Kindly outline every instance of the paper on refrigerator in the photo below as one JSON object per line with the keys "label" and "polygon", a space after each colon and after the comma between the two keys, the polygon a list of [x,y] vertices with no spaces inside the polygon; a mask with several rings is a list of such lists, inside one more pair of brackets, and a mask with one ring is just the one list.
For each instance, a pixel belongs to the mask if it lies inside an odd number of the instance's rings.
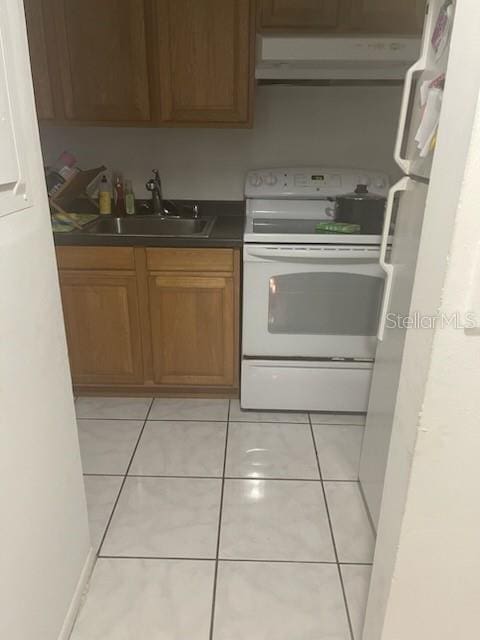
{"label": "paper on refrigerator", "polygon": [[421,158],[425,158],[429,154],[432,149],[432,143],[435,137],[439,122],[441,110],[443,91],[440,87],[429,86],[428,91],[421,91],[422,95],[426,95],[423,116],[419,127],[415,136],[415,141],[419,150],[419,154]]}

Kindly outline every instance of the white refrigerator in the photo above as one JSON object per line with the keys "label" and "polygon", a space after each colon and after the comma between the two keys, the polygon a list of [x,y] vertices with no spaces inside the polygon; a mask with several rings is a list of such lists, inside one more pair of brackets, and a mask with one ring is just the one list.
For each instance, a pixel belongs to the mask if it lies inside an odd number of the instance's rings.
{"label": "white refrigerator", "polygon": [[[406,76],[394,157],[405,176],[390,191],[387,203],[382,242],[380,262],[385,274],[384,298],[379,320],[378,341],[359,471],[360,484],[375,528],[378,524],[391,435],[406,332],[411,324],[418,321],[414,310],[410,308],[418,254],[437,141],[438,135],[444,135],[443,128],[451,126],[441,118],[442,103],[449,89],[449,52],[456,7],[455,0],[428,0],[420,58],[409,70]],[[391,247],[387,244],[393,221],[394,227]]]}

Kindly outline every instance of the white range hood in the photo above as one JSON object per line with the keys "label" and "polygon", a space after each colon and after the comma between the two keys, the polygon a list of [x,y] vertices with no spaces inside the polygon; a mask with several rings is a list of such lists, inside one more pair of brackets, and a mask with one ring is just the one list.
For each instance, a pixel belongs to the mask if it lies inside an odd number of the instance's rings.
{"label": "white range hood", "polygon": [[356,37],[267,35],[259,35],[257,43],[256,79],[264,80],[403,80],[406,70],[418,58],[420,50],[420,40],[416,38],[400,37]]}

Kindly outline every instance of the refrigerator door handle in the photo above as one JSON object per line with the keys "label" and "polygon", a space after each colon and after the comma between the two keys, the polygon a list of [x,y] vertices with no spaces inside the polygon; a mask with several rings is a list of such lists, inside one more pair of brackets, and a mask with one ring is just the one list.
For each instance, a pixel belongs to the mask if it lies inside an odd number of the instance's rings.
{"label": "refrigerator door handle", "polygon": [[408,134],[408,118],[410,107],[410,101],[413,88],[414,75],[418,72],[424,71],[426,64],[426,55],[421,57],[413,66],[408,69],[405,79],[405,85],[402,100],[397,135],[394,152],[394,159],[403,172],[408,175],[410,172],[411,160],[403,156],[403,149],[405,140]]}
{"label": "refrigerator door handle", "polygon": [[408,119],[410,107],[411,95],[413,90],[414,76],[417,72],[424,72],[428,65],[430,46],[430,36],[434,27],[434,22],[433,7],[428,5],[428,10],[424,26],[421,52],[420,57],[408,70],[406,74],[404,88],[401,105],[397,135],[394,152],[394,159],[403,172],[408,175],[410,174],[411,160],[403,156],[403,149],[405,140],[408,133]]}
{"label": "refrigerator door handle", "polygon": [[387,261],[388,242],[395,198],[397,193],[406,191],[409,187],[411,182],[410,178],[404,177],[391,188],[389,192],[386,207],[382,237],[379,262],[382,269],[386,274],[383,297],[378,328],[377,337],[378,341],[383,341],[387,319],[393,282],[393,276],[394,268],[392,264]]}

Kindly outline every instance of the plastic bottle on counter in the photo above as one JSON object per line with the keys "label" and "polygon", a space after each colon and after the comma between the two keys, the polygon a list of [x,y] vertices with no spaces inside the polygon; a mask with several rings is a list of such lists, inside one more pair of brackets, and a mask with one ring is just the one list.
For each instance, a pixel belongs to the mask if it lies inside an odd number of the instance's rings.
{"label": "plastic bottle on counter", "polygon": [[131,215],[135,214],[135,196],[134,194],[131,180],[125,180],[125,210],[127,215]]}
{"label": "plastic bottle on counter", "polygon": [[99,190],[99,213],[104,215],[111,214],[111,191],[109,182],[105,174],[101,179]]}

